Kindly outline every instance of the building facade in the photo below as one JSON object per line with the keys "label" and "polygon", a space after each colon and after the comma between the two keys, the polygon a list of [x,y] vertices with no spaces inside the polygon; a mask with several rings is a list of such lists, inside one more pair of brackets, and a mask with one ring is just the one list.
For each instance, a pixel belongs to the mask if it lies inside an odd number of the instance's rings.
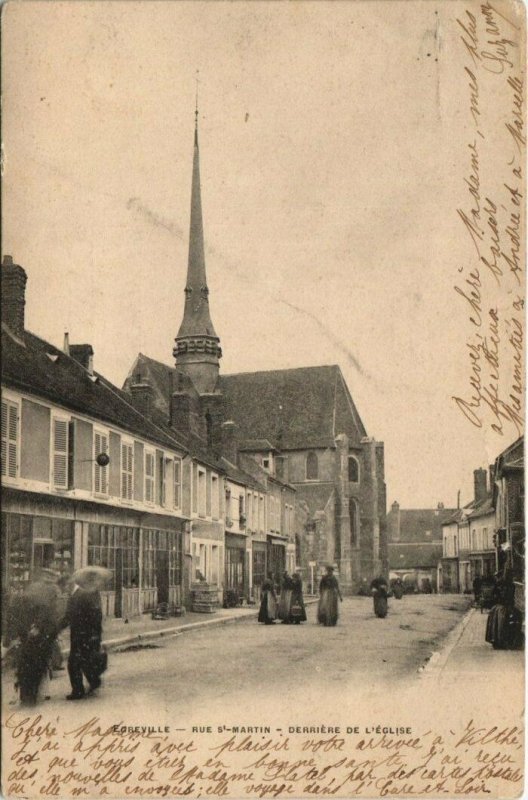
{"label": "building facade", "polygon": [[401,578],[408,591],[437,591],[437,564],[442,555],[442,527],[446,520],[452,516],[454,509],[446,509],[441,501],[435,509],[402,509],[397,501],[394,501],[387,517],[390,578]]}

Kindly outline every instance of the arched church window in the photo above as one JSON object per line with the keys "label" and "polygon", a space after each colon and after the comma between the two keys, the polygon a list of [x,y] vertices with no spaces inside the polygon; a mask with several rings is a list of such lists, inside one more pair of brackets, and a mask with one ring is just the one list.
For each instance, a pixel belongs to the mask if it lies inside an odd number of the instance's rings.
{"label": "arched church window", "polygon": [[306,461],[306,480],[318,480],[318,455],[312,451],[307,454]]}
{"label": "arched church window", "polygon": [[356,483],[359,482],[359,463],[356,457],[352,456],[348,456],[348,481]]}

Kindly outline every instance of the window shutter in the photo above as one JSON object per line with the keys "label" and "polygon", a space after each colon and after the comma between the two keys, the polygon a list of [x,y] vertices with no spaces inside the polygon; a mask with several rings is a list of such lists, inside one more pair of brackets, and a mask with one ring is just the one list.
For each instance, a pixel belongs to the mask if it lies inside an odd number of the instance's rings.
{"label": "window shutter", "polygon": [[18,410],[16,405],[7,401],[2,401],[1,434],[1,475],[13,478],[17,477],[18,435]]}
{"label": "window shutter", "polygon": [[68,421],[59,419],[54,419],[53,423],[53,485],[57,488],[67,488],[68,484]]}
{"label": "window shutter", "polygon": [[154,498],[154,454],[146,452],[145,457],[145,501],[151,503],[153,502]]}
{"label": "window shutter", "polygon": [[122,462],[121,466],[122,474],[122,498],[124,499],[131,500],[133,496],[133,452],[132,445],[126,443],[122,443]]}
{"label": "window shutter", "polygon": [[[108,466],[99,466],[95,460],[94,465],[94,492],[102,494],[108,494]],[[99,454],[108,453],[108,437],[104,434],[97,432],[94,433],[94,460]]]}

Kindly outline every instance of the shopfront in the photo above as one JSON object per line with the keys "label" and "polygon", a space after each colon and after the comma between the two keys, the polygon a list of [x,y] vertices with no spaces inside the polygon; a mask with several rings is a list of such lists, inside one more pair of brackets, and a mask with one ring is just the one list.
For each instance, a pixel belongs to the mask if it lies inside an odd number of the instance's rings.
{"label": "shopfront", "polygon": [[[106,567],[111,573],[109,584],[101,594],[104,616],[129,617],[155,608],[162,602],[176,607],[182,604],[182,559],[183,533],[180,522],[174,521],[174,529],[128,525],[105,524],[82,519],[82,511],[63,508],[63,513],[70,513],[73,518],[40,514],[3,512],[1,517],[2,567],[2,590],[9,595],[22,591],[40,567],[51,568],[64,575],[70,575],[80,566],[93,565]],[[162,521],[160,517],[152,517],[157,522]]]}
{"label": "shopfront", "polygon": [[275,585],[280,586],[281,580],[286,567],[286,549],[287,539],[283,540],[276,537],[268,536],[267,549],[267,571],[272,574]]}
{"label": "shopfront", "polygon": [[225,534],[225,567],[224,588],[226,592],[234,592],[238,599],[247,598],[248,590],[248,557],[246,551],[246,536],[231,534]]}
{"label": "shopfront", "polygon": [[74,525],[73,520],[42,516],[34,516],[16,513],[2,513],[1,518],[2,562],[2,579],[4,589],[11,592],[21,590],[30,579],[34,571],[40,567],[52,568],[63,574],[68,574],[73,571],[74,537]]}
{"label": "shopfront", "polygon": [[259,601],[261,597],[261,587],[265,580],[267,575],[267,547],[265,542],[252,541],[252,578],[253,596],[256,601]]}

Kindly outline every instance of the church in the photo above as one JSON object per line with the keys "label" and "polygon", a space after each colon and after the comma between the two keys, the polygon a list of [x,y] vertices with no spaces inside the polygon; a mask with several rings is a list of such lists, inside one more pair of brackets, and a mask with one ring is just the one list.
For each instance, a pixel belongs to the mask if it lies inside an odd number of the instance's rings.
{"label": "church", "polygon": [[[292,528],[289,532],[290,552],[280,546],[253,550],[253,581],[270,571],[277,575],[285,567],[300,569],[306,587],[315,586],[326,565],[334,564],[344,593],[355,593],[377,574],[388,570],[386,523],[386,489],[384,477],[384,444],[368,436],[338,364],[225,375],[220,374],[221,345],[211,318],[205,261],[199,157],[198,126],[195,122],[189,246],[184,312],[173,350],[174,367],[139,353],[122,388],[133,396],[136,404],[145,402],[168,420],[171,428],[196,447],[215,456],[257,480],[295,498]],[[227,528],[225,553],[230,532]]]}

